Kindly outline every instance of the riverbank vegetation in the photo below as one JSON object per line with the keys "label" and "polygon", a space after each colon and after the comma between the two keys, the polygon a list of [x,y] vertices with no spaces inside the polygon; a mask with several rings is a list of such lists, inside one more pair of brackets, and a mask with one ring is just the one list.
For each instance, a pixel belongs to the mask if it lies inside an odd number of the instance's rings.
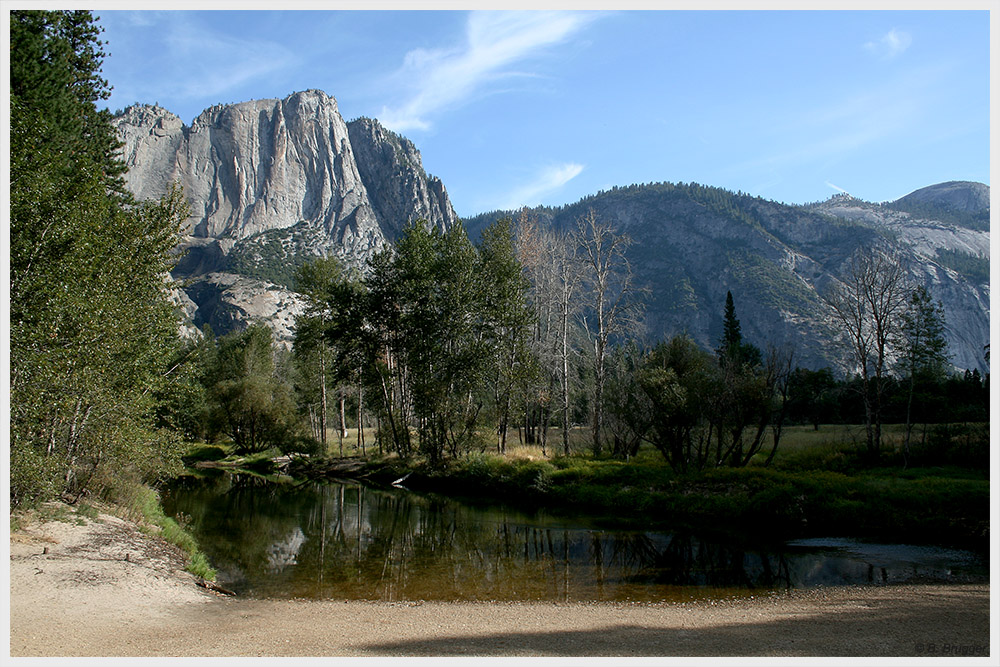
{"label": "riverbank vegetation", "polygon": [[[872,466],[864,454],[864,425],[789,426],[786,443],[768,468],[757,462],[742,468],[723,467],[702,471],[676,472],[654,448],[646,446],[628,462],[607,456],[596,460],[589,451],[586,428],[571,430],[572,454],[543,456],[539,447],[511,443],[507,455],[477,452],[433,464],[423,457],[370,454],[363,458],[353,444],[361,441],[352,429],[347,439],[347,456],[303,457],[281,462],[280,471],[298,480],[354,479],[386,488],[394,483],[415,492],[452,495],[471,503],[502,503],[524,510],[592,516],[608,527],[679,529],[753,542],[836,535],[986,548],[989,534],[989,472],[962,465],[936,465],[927,459],[903,469],[901,454],[885,457],[880,466]],[[226,447],[197,447],[190,461],[216,458],[222,467],[259,475],[278,473],[280,466],[265,464],[278,450],[250,459],[228,455]],[[889,437],[900,442],[906,433],[903,424],[887,427]],[[985,424],[967,426],[977,440],[988,437]]]}
{"label": "riverbank vegetation", "polygon": [[328,257],[299,266],[293,281],[307,303],[290,346],[261,323],[218,337],[207,327],[197,339],[182,341],[167,279],[185,200],[176,190],[157,202],[137,203],[124,188],[118,145],[108,113],[95,110],[110,88],[99,76],[103,47],[89,12],[12,12],[11,18],[11,507],[26,507],[58,496],[71,502],[120,489],[121,480],[150,485],[178,472],[185,449],[191,462],[238,455],[240,466],[266,470],[279,455],[303,478],[343,469],[333,459],[359,457],[352,473],[388,483],[406,476],[410,487],[560,507],[591,507],[629,524],[651,522],[786,535],[819,532],[981,541],[988,531],[989,375],[949,368],[942,311],[929,292],[909,283],[889,244],[859,250],[826,296],[847,360],[843,370],[800,368],[791,348],[743,338],[733,294],[718,295],[722,321],[715,349],[704,349],[683,333],[649,341],[641,324],[648,288],[635,283],[627,258],[628,236],[589,213],[572,229],[547,229],[525,213],[517,220],[499,219],[473,244],[460,224],[444,230],[416,220],[357,272]]}
{"label": "riverbank vegetation", "polygon": [[183,433],[167,420],[165,406],[183,399],[175,395],[177,376],[188,371],[174,362],[180,345],[177,316],[164,279],[173,263],[180,222],[186,215],[183,197],[176,189],[159,201],[137,202],[125,189],[118,142],[108,111],[98,111],[94,103],[109,96],[110,87],[99,75],[105,47],[93,17],[87,11],[24,11],[11,13],[10,257],[10,510],[24,510],[58,498],[73,503],[102,500],[186,550],[191,571],[208,579],[215,576],[189,534],[160,509],[157,493],[149,486],[182,470]]}

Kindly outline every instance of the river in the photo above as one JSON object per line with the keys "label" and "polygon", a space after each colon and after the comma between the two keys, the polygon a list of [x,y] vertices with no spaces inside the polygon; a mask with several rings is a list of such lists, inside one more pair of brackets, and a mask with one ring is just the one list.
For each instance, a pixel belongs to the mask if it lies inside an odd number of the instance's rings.
{"label": "river", "polygon": [[219,583],[246,597],[407,601],[413,600],[683,601],[698,598],[758,595],[783,589],[858,584],[989,581],[988,562],[982,554],[941,547],[874,543],[834,537],[758,545],[719,542],[683,532],[616,530],[587,517],[522,511],[499,505],[468,504],[449,498],[353,483],[276,481],[250,475],[218,474],[178,479],[163,492],[164,510],[189,528],[217,571]]}

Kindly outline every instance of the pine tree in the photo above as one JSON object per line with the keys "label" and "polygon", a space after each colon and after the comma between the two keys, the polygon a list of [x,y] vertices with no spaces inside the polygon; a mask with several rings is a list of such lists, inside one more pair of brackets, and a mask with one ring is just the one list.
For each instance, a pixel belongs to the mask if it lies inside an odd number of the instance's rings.
{"label": "pine tree", "polygon": [[744,343],[739,319],[737,319],[734,301],[731,291],[727,291],[724,313],[723,334],[720,346],[717,351],[720,363],[727,363],[736,366],[743,366],[756,367],[762,364],[763,358],[760,349],[749,343]]}
{"label": "pine tree", "polygon": [[940,302],[935,302],[924,286],[918,286],[913,290],[902,318],[900,342],[901,346],[901,370],[905,374],[907,386],[906,433],[904,444],[904,457],[908,460],[910,452],[913,404],[919,387],[941,380],[945,375],[948,361],[947,344],[944,336],[945,326],[943,306]]}
{"label": "pine tree", "polygon": [[176,460],[177,435],[156,429],[156,398],[162,385],[174,378],[166,364],[177,347],[177,320],[164,283],[185,206],[179,191],[156,203],[138,204],[124,191],[121,176],[125,169],[117,154],[118,142],[107,111],[97,111],[95,101],[108,97],[108,84],[98,75],[104,54],[98,27],[89,12],[16,11],[11,13],[10,278],[11,498],[13,506],[66,493],[71,499],[97,483],[125,473],[154,477],[167,462]]}
{"label": "pine tree", "polygon": [[731,291],[727,291],[724,314],[724,319],[722,343],[721,348],[728,351],[736,350],[742,342],[742,338],[740,321],[736,317],[734,301]]}

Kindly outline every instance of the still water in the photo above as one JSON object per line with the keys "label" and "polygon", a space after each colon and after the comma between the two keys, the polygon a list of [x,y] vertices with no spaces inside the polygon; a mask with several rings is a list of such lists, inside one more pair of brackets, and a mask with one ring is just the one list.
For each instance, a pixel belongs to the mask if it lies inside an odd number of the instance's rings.
{"label": "still water", "polygon": [[528,514],[500,506],[471,506],[446,498],[348,483],[274,483],[252,476],[221,474],[206,478],[182,477],[162,494],[165,510],[187,524],[218,573],[218,582],[245,597],[390,600],[656,601],[758,594],[773,590],[829,585],[937,581],[988,581],[987,559],[971,552],[933,547],[875,544],[839,539],[802,540],[761,549],[703,540],[684,533],[599,529],[585,517],[571,519],[538,513]]}

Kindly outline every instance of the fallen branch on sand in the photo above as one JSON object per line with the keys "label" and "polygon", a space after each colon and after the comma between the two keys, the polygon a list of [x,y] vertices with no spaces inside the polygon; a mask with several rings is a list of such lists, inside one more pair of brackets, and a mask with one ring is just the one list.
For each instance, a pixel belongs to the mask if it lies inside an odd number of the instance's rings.
{"label": "fallen branch on sand", "polygon": [[196,582],[198,586],[226,595],[235,597],[236,593],[221,586],[213,582],[202,579],[200,579]]}

